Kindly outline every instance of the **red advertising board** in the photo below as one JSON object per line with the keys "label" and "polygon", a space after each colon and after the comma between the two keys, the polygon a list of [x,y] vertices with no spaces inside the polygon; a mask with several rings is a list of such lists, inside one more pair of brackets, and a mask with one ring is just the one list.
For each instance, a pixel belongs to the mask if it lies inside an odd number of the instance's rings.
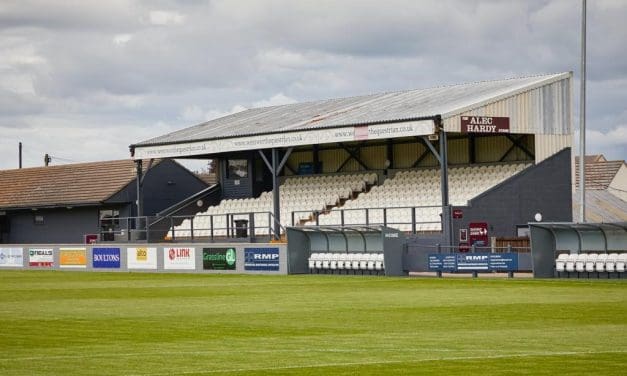
{"label": "red advertising board", "polygon": [[509,133],[510,129],[509,117],[476,116],[461,116],[461,133]]}
{"label": "red advertising board", "polygon": [[489,246],[488,235],[488,224],[485,222],[474,222],[469,224],[469,237],[470,245],[474,244],[478,246]]}
{"label": "red advertising board", "polygon": [[461,209],[453,209],[452,215],[454,219],[462,219],[463,217],[463,210]]}

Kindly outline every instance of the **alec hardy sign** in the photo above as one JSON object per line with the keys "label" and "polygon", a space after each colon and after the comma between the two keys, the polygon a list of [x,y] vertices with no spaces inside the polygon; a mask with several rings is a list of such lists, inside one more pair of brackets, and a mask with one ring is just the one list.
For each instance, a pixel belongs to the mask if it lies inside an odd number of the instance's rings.
{"label": "alec hardy sign", "polygon": [[509,117],[476,116],[461,116],[461,133],[509,133],[510,127]]}

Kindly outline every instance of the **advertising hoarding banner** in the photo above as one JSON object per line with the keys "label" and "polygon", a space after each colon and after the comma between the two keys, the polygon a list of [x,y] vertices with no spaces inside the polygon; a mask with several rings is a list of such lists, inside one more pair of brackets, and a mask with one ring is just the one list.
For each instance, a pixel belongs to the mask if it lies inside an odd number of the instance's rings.
{"label": "advertising hoarding banner", "polygon": [[478,116],[461,116],[461,133],[510,133],[510,121],[509,117]]}
{"label": "advertising hoarding banner", "polygon": [[120,263],[121,255],[120,248],[98,248],[96,247],[92,249],[93,267],[96,268],[120,268]]}
{"label": "advertising hoarding banner", "polygon": [[153,270],[157,269],[157,248],[153,247],[139,247],[135,248],[127,248],[127,269],[149,269]]}
{"label": "advertising hoarding banner", "polygon": [[195,270],[195,248],[164,248],[164,269],[175,270]]}
{"label": "advertising hoarding banner", "polygon": [[52,267],[54,263],[53,252],[53,248],[29,248],[29,267]]}
{"label": "advertising hoarding banner", "polygon": [[270,148],[329,143],[346,142],[360,140],[369,140],[429,135],[435,133],[435,126],[433,120],[419,120],[394,123],[375,124],[364,126],[352,126],[336,128],[328,128],[312,129],[304,131],[284,132],[277,134],[267,134],[202,141],[187,142],[183,144],[152,146],[136,146],[134,158],[138,159],[188,156],[206,154],[209,150],[214,153]]}
{"label": "advertising hoarding banner", "polygon": [[203,248],[203,270],[235,270],[236,266],[236,253],[235,248]]}
{"label": "advertising hoarding banner", "polygon": [[458,254],[428,254],[428,266],[430,271],[441,271],[445,272],[466,271],[484,271],[488,272],[495,271],[516,271],[518,268],[518,254],[514,253],[462,253]]}
{"label": "advertising hoarding banner", "polygon": [[279,271],[279,248],[244,248],[245,263],[244,264],[245,270],[258,271]]}
{"label": "advertising hoarding banner", "polygon": [[23,267],[23,248],[12,248],[4,247],[0,249],[0,267]]}
{"label": "advertising hoarding banner", "polygon": [[86,268],[86,248],[60,248],[59,253],[59,264],[61,268]]}

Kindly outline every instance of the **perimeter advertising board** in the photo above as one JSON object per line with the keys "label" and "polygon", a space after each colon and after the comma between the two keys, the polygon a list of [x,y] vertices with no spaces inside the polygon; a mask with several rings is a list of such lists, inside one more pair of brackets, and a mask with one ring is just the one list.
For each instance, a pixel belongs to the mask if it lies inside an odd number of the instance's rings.
{"label": "perimeter advertising board", "polygon": [[164,248],[164,269],[169,270],[195,270],[195,248]]}
{"label": "perimeter advertising board", "polygon": [[48,268],[52,267],[54,263],[53,250],[52,248],[29,248],[29,267],[41,267]]}
{"label": "perimeter advertising board", "polygon": [[245,261],[244,266],[245,270],[256,271],[279,271],[279,261],[280,257],[278,248],[245,248],[244,251]]}
{"label": "perimeter advertising board", "polygon": [[96,247],[92,249],[93,268],[108,268],[119,269],[120,265],[121,255],[120,248],[100,248]]}
{"label": "perimeter advertising board", "polygon": [[0,249],[0,267],[23,267],[23,248],[12,248],[4,247]]}
{"label": "perimeter advertising board", "polygon": [[151,247],[139,247],[135,248],[127,248],[127,269],[138,269],[157,270],[157,248]]}
{"label": "perimeter advertising board", "polygon": [[59,264],[61,268],[86,268],[86,248],[60,248],[59,253]]}
{"label": "perimeter advertising board", "polygon": [[236,266],[236,252],[234,248],[203,248],[203,270],[235,270]]}
{"label": "perimeter advertising board", "polygon": [[464,253],[460,254],[428,254],[428,266],[430,271],[456,272],[485,271],[483,272],[502,271],[516,271],[518,268],[518,254],[514,253]]}

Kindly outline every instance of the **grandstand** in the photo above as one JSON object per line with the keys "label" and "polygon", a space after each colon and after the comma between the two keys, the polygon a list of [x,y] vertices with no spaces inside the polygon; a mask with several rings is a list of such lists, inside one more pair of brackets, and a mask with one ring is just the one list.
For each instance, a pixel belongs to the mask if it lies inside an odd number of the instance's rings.
{"label": "grandstand", "polygon": [[[571,73],[555,74],[327,100],[251,109],[132,145],[131,150],[136,160],[156,158],[208,158],[216,161],[221,198],[205,209],[189,215],[176,217],[167,212],[160,213],[161,218],[171,217],[165,239],[170,241],[219,240],[264,237],[281,238],[288,226],[342,226],[383,225],[419,236],[423,234],[437,242],[456,246],[463,242],[456,234],[474,222],[486,223],[492,237],[517,236],[520,227],[541,213],[546,220],[570,221],[572,217],[570,148],[572,141],[570,98]],[[531,197],[531,205],[520,205],[520,198]],[[545,200],[533,199],[541,191]]]}

